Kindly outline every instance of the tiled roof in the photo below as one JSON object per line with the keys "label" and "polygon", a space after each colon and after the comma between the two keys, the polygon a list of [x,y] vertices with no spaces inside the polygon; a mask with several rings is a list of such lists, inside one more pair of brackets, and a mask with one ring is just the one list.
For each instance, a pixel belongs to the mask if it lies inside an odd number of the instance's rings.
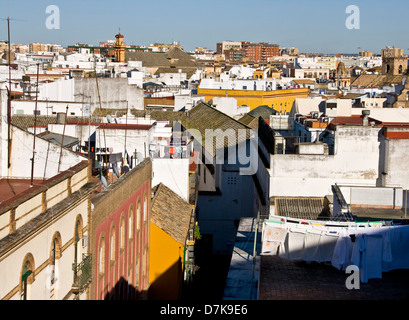
{"label": "tiled roof", "polygon": [[142,61],[142,65],[145,67],[161,67],[159,66],[167,67],[169,66],[169,62],[166,57],[165,54],[161,53],[139,52],[127,52],[126,51],[125,56],[126,61],[132,60],[133,61]]}
{"label": "tiled roof", "polygon": [[174,239],[181,244],[185,244],[188,235],[193,209],[191,205],[165,185],[161,183],[153,188],[154,195],[152,201],[152,216],[151,221],[157,226],[168,234]]}
{"label": "tiled roof", "polygon": [[145,67],[168,67],[172,66],[177,67],[188,67],[197,68],[198,66],[194,58],[193,58],[182,50],[176,47],[174,47],[166,53],[137,52],[127,52],[125,57],[126,61],[132,60],[133,61],[142,61],[142,65]]}
{"label": "tiled roof", "polygon": [[208,150],[206,147],[206,139],[209,134],[209,130],[213,130],[216,134],[217,130],[221,130],[225,137],[224,142],[224,147],[232,147],[250,138],[250,134],[251,128],[232,118],[206,103],[201,102],[189,111],[186,121],[182,124],[188,129],[194,129],[200,132],[202,137],[202,141],[200,141],[207,152],[214,156],[216,155],[216,149],[219,149],[217,142],[213,141],[213,150]]}
{"label": "tiled roof", "polygon": [[292,218],[301,219],[306,219],[315,220],[320,219],[324,217],[324,213],[323,198],[283,198],[279,197],[275,199],[275,205],[276,215],[281,216]]}
{"label": "tiled roof", "polygon": [[368,74],[365,74],[361,75],[357,78],[351,84],[351,86],[356,87],[356,86],[369,87],[379,87],[390,86],[393,84],[402,84],[402,79],[406,76],[402,75],[395,75],[397,76],[374,74],[376,75]]}
{"label": "tiled roof", "polygon": [[[55,116],[43,116],[41,115],[36,117],[36,120],[34,115],[13,115],[11,121],[12,125],[13,125],[20,128],[21,129],[26,130],[30,127],[34,127],[34,123],[36,122],[36,126],[39,127],[46,127],[50,124],[56,124],[57,122],[57,117]],[[89,121],[89,117],[67,117],[67,122],[70,121]]]}
{"label": "tiled roof", "polygon": [[263,105],[259,106],[250,111],[248,114],[253,116],[257,118],[260,117],[261,117],[264,119],[268,120],[270,119],[270,115],[274,115],[278,112],[276,110],[266,105]]}
{"label": "tiled roof", "polygon": [[249,114],[245,114],[244,116],[237,120],[241,123],[251,128],[256,129],[258,128],[258,119],[255,117]]}

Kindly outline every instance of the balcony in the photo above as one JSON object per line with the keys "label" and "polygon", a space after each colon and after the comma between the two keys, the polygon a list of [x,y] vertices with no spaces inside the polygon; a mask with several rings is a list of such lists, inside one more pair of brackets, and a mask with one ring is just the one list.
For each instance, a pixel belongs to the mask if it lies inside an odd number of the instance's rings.
{"label": "balcony", "polygon": [[91,255],[85,256],[87,255],[83,255],[83,260],[78,264],[73,264],[74,278],[72,289],[77,292],[81,291],[91,282],[92,276],[92,257]]}

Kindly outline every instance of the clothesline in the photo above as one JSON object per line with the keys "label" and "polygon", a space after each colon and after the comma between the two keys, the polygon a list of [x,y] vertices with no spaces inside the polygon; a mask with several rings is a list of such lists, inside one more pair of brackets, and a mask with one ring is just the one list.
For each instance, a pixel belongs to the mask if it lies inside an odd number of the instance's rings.
{"label": "clothesline", "polygon": [[264,221],[262,235],[262,254],[276,255],[289,260],[303,260],[311,262],[328,263],[340,270],[344,270],[348,266],[352,264],[356,265],[361,269],[361,282],[366,282],[371,278],[382,278],[382,272],[398,269],[409,269],[409,225],[395,225],[385,221],[367,222],[341,222],[312,220],[288,218],[277,216],[273,216]]}
{"label": "clothesline", "polygon": [[313,226],[336,227],[349,227],[353,226],[360,227],[373,227],[386,226],[390,226],[395,225],[390,221],[386,221],[382,220],[376,221],[360,222],[346,221],[344,222],[328,220],[314,220],[293,218],[278,216],[270,215],[269,219],[266,219],[265,222],[270,222],[272,223],[298,225],[297,224],[309,226]]}

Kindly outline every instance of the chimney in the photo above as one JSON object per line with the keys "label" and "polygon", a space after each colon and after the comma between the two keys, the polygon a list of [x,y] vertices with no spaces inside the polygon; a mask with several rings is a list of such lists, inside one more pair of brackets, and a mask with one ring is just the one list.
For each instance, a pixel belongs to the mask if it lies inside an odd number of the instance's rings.
{"label": "chimney", "polygon": [[370,114],[370,110],[364,110],[362,111],[363,121],[363,126],[368,126],[368,119]]}
{"label": "chimney", "polygon": [[66,120],[65,117],[66,119],[66,114],[64,113],[59,112],[58,114],[57,112],[57,116],[56,123],[59,124],[64,124]]}

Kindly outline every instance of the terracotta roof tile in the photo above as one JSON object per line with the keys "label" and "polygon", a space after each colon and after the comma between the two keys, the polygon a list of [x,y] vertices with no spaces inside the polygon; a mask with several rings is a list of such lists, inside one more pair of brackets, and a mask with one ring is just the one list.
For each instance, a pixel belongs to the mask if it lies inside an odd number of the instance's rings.
{"label": "terracotta roof tile", "polygon": [[191,205],[165,185],[161,183],[153,188],[151,190],[155,193],[152,200],[152,214],[151,221],[160,228],[181,244],[185,244],[188,235],[193,209]]}

